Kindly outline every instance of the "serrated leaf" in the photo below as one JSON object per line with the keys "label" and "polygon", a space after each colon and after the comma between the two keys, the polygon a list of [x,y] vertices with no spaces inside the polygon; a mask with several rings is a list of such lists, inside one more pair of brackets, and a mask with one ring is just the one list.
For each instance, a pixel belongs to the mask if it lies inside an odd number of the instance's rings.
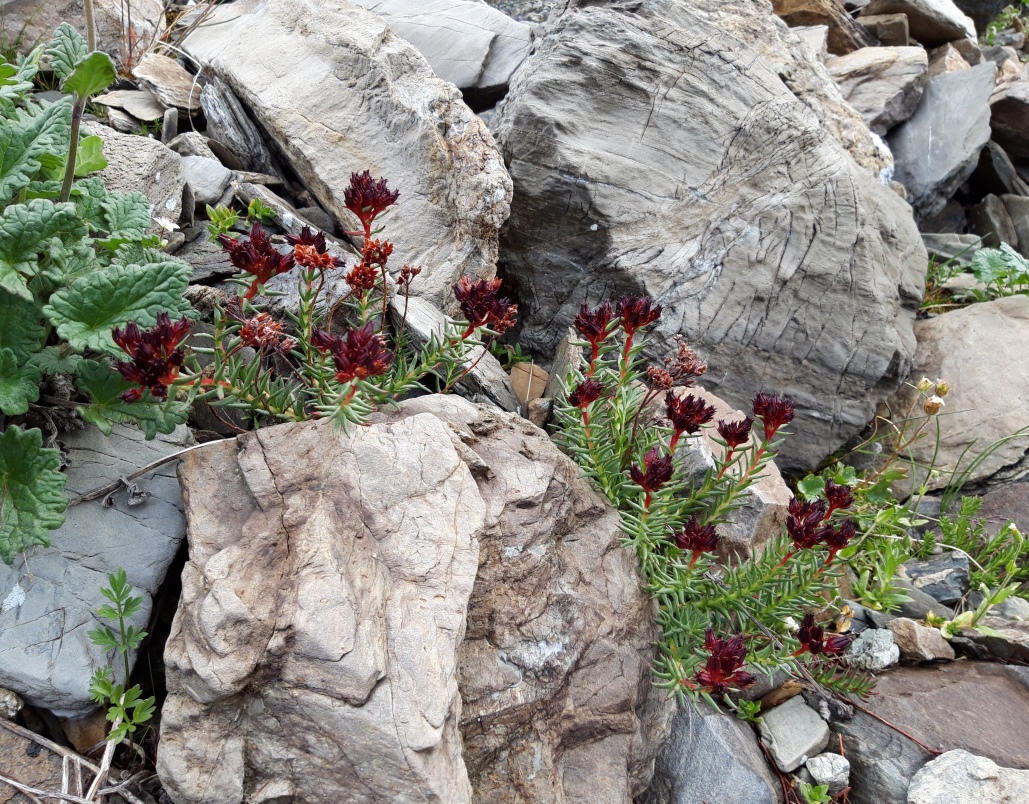
{"label": "serrated leaf", "polygon": [[10,425],[0,437],[0,558],[9,565],[15,555],[35,544],[49,546],[50,540],[49,531],[58,528],[64,523],[67,500],[62,493],[67,479],[58,469],[61,463],[59,450],[42,447],[42,432],[36,429],[26,431]]}
{"label": "serrated leaf", "polygon": [[45,331],[41,323],[42,315],[40,307],[34,302],[0,291],[0,348],[11,350],[19,364],[27,362],[40,348]]}
{"label": "serrated leaf", "polygon": [[12,349],[0,349],[0,411],[8,415],[22,415],[28,411],[29,403],[37,401],[39,395],[39,369],[32,365],[20,365]]}
{"label": "serrated leaf", "polygon": [[106,364],[84,359],[79,367],[77,383],[80,389],[91,396],[91,404],[80,412],[82,417],[96,426],[107,436],[111,433],[114,423],[135,422],[144,433],[147,440],[151,440],[159,433],[169,434],[179,425],[187,420],[190,407],[188,402],[177,402],[172,399],[160,404],[146,402],[126,403],[121,398],[121,394],[133,387],[116,371]]}
{"label": "serrated leaf", "polygon": [[58,200],[62,187],[62,182],[55,180],[32,180],[25,189],[25,200],[38,199]]}
{"label": "serrated leaf", "polygon": [[85,137],[80,140],[77,151],[75,171],[75,177],[83,177],[102,170],[109,165],[103,153],[103,143],[100,137],[91,135]]}
{"label": "serrated leaf", "polygon": [[107,198],[107,191],[102,180],[98,177],[80,179],[73,184],[70,199],[76,206],[79,216],[91,231],[97,231],[106,225],[102,204]]}
{"label": "serrated leaf", "polygon": [[0,288],[31,301],[32,295],[24,278],[34,276],[38,270],[38,253],[46,250],[52,238],[58,237],[65,243],[85,237],[87,233],[85,226],[80,222],[73,204],[58,204],[42,199],[34,199],[24,204],[16,204],[7,207],[0,216]]}
{"label": "serrated leaf", "polygon": [[142,193],[134,191],[129,193],[109,192],[106,200],[102,204],[104,224],[103,230],[109,233],[112,238],[122,238],[128,240],[141,240],[150,224],[150,202]]}
{"label": "serrated leaf", "polygon": [[[16,119],[4,120],[0,126],[0,203],[8,204],[22,188],[26,187],[41,169],[40,158],[45,153],[60,153],[67,150],[70,135],[72,102],[69,97],[41,109],[38,114],[22,114]],[[28,112],[36,107],[26,105],[21,111]]]}
{"label": "serrated leaf", "polygon": [[63,355],[61,347],[55,346],[49,346],[33,355],[30,362],[38,368],[41,373],[49,375],[64,374],[74,374],[79,364],[83,359],[81,355],[74,353]]}
{"label": "serrated leaf", "polygon": [[87,41],[74,27],[67,22],[63,22],[56,30],[53,37],[46,50],[46,54],[49,58],[51,68],[60,80],[66,79],[73,71],[77,63],[85,58],[89,51]]}
{"label": "serrated leaf", "polygon": [[62,87],[64,92],[73,93],[80,98],[87,98],[98,94],[107,88],[117,80],[117,74],[114,62],[108,54],[98,51],[90,53],[77,63],[72,72],[64,81]]}
{"label": "serrated leaf", "polygon": [[154,326],[158,312],[168,312],[174,319],[190,311],[190,304],[183,297],[190,274],[190,266],[177,261],[170,260],[152,265],[114,265],[77,279],[67,288],[55,292],[43,312],[57,328],[59,334],[74,348],[80,350],[91,349],[118,355],[122,354],[111,338],[111,330],[134,320],[142,329]]}

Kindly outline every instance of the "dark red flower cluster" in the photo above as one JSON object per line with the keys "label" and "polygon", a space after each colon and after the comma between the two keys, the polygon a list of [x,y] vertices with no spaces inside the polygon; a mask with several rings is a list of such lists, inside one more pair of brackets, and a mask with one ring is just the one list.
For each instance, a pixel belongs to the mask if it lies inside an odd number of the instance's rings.
{"label": "dark red flower cluster", "polygon": [[765,441],[769,441],[773,439],[779,429],[793,421],[795,414],[795,404],[777,395],[760,393],[753,399],[753,414],[762,421]]}
{"label": "dark red flower cluster", "polygon": [[852,491],[850,487],[845,485],[837,484],[830,479],[825,483],[824,494],[828,504],[828,511],[827,515],[831,515],[835,510],[848,509],[853,505],[854,499]]}
{"label": "dark red flower cluster", "polygon": [[592,373],[595,362],[599,354],[600,345],[612,331],[611,324],[614,317],[614,311],[610,302],[605,299],[595,310],[591,310],[586,303],[582,304],[579,311],[574,320],[574,326],[581,336],[591,344],[590,373]]}
{"label": "dark red flower cluster", "polygon": [[830,563],[839,551],[845,548],[856,534],[856,523],[852,520],[848,520],[843,521],[840,525],[836,526],[827,525],[823,530],[823,540],[830,551],[826,563]]}
{"label": "dark red flower cluster", "polygon": [[822,524],[827,515],[828,506],[825,500],[804,501],[794,498],[789,502],[786,526],[788,533],[793,540],[795,549],[811,549],[823,541]]}
{"label": "dark red flower cluster", "polygon": [[746,651],[743,634],[726,639],[717,638],[711,628],[706,630],[704,647],[710,654],[705,667],[696,674],[696,681],[713,696],[722,697],[733,688],[740,689],[753,684],[756,679],[752,674],[742,669],[746,658]]}
{"label": "dark red flower cluster", "polygon": [[617,302],[616,312],[621,321],[621,326],[631,341],[637,331],[657,321],[662,312],[662,306],[656,304],[647,296],[641,297],[623,297]]}
{"label": "dark red flower cluster", "polygon": [[176,380],[186,355],[177,347],[191,330],[192,322],[185,317],[172,324],[168,313],[158,313],[155,327],[141,331],[135,322],[127,323],[124,330],[115,327],[111,337],[119,347],[129,355],[131,361],[115,361],[112,365],[126,380],[139,386],[124,392],[121,396],[122,400],[129,403],[137,402],[142,398],[143,390],[149,390],[155,399],[166,402],[168,387]]}
{"label": "dark red flower cluster", "polygon": [[297,264],[309,268],[324,270],[343,267],[344,263],[342,259],[332,257],[327,251],[327,244],[325,234],[319,231],[315,232],[305,225],[298,236],[288,234],[284,237],[294,248],[294,257]]}
{"label": "dark red flower cluster", "polygon": [[228,253],[230,261],[234,267],[255,277],[244,295],[245,299],[252,299],[257,293],[259,286],[265,284],[275,276],[289,271],[295,266],[294,253],[283,254],[278,251],[271,242],[260,223],[254,223],[247,238],[236,238],[223,234],[218,236],[218,241]]}
{"label": "dark red flower cluster", "polygon": [[715,526],[710,524],[701,526],[695,516],[691,516],[682,530],[674,534],[673,538],[677,547],[681,550],[691,552],[692,556],[689,567],[692,569],[701,554],[705,552],[712,552],[717,549],[719,541]]}
{"label": "dark red flower cluster", "polygon": [[652,391],[669,390],[674,387],[675,383],[674,377],[665,369],[655,366],[648,366],[645,371],[643,381]]}
{"label": "dark red flower cluster", "polygon": [[630,476],[634,482],[641,486],[648,494],[657,490],[671,480],[673,473],[672,455],[661,456],[657,447],[653,447],[644,457],[644,464],[642,468],[634,464],[630,468]]}
{"label": "dark red flower cluster", "polygon": [[841,655],[847,648],[853,639],[853,635],[826,635],[823,628],[817,625],[813,615],[809,612],[804,617],[797,634],[797,638],[801,646],[793,655],[799,655],[806,651],[814,655],[822,654],[832,656]]}
{"label": "dark red flower cluster", "polygon": [[375,332],[373,325],[370,321],[362,327],[349,330],[341,338],[316,328],[312,333],[311,344],[322,351],[331,354],[336,368],[336,381],[343,383],[380,375],[386,372],[392,364],[393,353],[385,347],[385,340],[383,336]]}
{"label": "dark red flower cluster", "polygon": [[499,278],[474,280],[468,276],[463,276],[454,286],[454,293],[464,317],[469,325],[462,337],[470,336],[477,328],[486,326],[498,333],[502,333],[514,326],[516,319],[517,307],[506,298],[497,295],[502,283]]}
{"label": "dark red flower cluster", "polygon": [[358,293],[374,289],[379,277],[386,267],[388,259],[394,248],[392,242],[366,238],[362,250],[362,259],[345,277],[347,284]]}
{"label": "dark red flower cluster", "polygon": [[412,281],[422,272],[422,267],[418,266],[413,266],[405,264],[402,268],[400,273],[397,278],[396,282],[399,287],[404,287],[409,288]]}
{"label": "dark red flower cluster", "polygon": [[603,390],[603,386],[599,381],[592,379],[585,379],[568,395],[568,402],[573,406],[584,410],[591,404],[601,397]]}
{"label": "dark red flower cluster", "polygon": [[717,424],[716,428],[719,435],[723,441],[725,441],[729,449],[733,450],[749,441],[752,427],[753,421],[749,416],[739,421],[730,422],[725,420],[720,420]]}
{"label": "dark red flower cluster", "polygon": [[369,239],[375,218],[396,202],[399,196],[399,191],[390,191],[387,186],[387,180],[380,177],[378,181],[373,180],[369,170],[359,173],[352,173],[349,186],[344,192],[344,206],[359,218],[364,229],[364,236]]}
{"label": "dark red flower cluster", "polygon": [[665,398],[666,414],[671,423],[675,433],[672,440],[674,444],[682,433],[693,435],[713,419],[715,412],[715,407],[706,404],[703,398],[699,398],[692,394],[682,397],[671,391],[667,391]]}

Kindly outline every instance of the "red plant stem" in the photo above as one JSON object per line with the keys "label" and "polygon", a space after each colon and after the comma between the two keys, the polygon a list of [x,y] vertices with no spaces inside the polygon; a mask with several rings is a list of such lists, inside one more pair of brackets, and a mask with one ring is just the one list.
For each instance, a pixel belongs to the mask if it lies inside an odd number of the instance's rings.
{"label": "red plant stem", "polygon": [[597,363],[599,356],[599,340],[597,341],[591,341],[591,355],[587,373],[586,376],[587,379],[592,378],[595,372]]}
{"label": "red plant stem", "polygon": [[622,363],[623,363],[620,374],[620,379],[624,380],[628,372],[630,355],[632,348],[634,336],[634,332],[630,331],[626,331],[626,341],[622,357]]}
{"label": "red plant stem", "polygon": [[722,478],[726,470],[730,464],[734,453],[734,447],[729,447],[727,452],[723,459],[722,464],[717,474],[715,479],[718,480]]}

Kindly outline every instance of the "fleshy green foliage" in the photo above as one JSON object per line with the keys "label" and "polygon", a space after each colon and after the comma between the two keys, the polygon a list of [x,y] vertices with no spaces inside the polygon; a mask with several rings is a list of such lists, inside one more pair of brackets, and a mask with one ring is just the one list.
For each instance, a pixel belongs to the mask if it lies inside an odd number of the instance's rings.
{"label": "fleshy green foliage", "polygon": [[977,280],[985,286],[983,289],[975,288],[955,293],[955,300],[979,302],[1029,292],[1029,262],[1009,245],[1003,242],[999,249],[984,248],[976,252],[971,262],[970,269]]}
{"label": "fleshy green foliage", "polygon": [[829,793],[828,785],[820,785],[814,786],[802,781],[799,784],[799,794],[803,804],[826,804],[832,802],[833,800]]}
{"label": "fleshy green foliage", "polygon": [[[9,563],[14,554],[32,544],[48,544],[48,531],[61,525],[66,504],[58,450],[43,447],[39,430],[23,431],[24,418],[40,398],[40,383],[56,375],[67,375],[81,392],[73,401],[84,417],[108,433],[114,422],[138,422],[149,439],[185,420],[184,402],[147,399],[133,407],[116,396],[130,388],[110,364],[111,357],[124,357],[111,340],[111,329],[134,321],[146,326],[155,322],[158,313],[185,314],[189,308],[183,297],[191,269],[157,250],[158,239],[145,234],[150,225],[149,205],[143,194],[108,192],[100,179],[83,176],[106,165],[99,136],[79,136],[72,115],[92,95],[106,88],[117,77],[108,55],[87,52],[84,40],[70,25],[62,24],[46,52],[63,91],[73,95],[55,103],[38,102],[28,97],[40,52],[13,64],[0,64],[0,410],[7,417],[3,437],[7,450],[21,444],[20,464],[7,459],[0,558]],[[70,153],[75,152],[74,170],[68,171]]]}
{"label": "fleshy green foliage", "polygon": [[113,605],[102,605],[97,611],[99,616],[117,624],[117,630],[104,626],[90,631],[89,636],[93,643],[108,651],[122,656],[126,684],[115,683],[113,670],[108,666],[97,669],[91,678],[90,695],[95,702],[109,707],[107,718],[114,725],[107,739],[116,744],[150,720],[155,709],[154,697],[143,699],[139,685],[126,689],[130,673],[128,652],[137,650],[148,632],[126,624],[126,620],[139,612],[142,606],[142,597],[132,597],[133,587],[128,583],[125,571],[121,568],[109,577],[109,586],[100,591]]}
{"label": "fleshy green foliage", "polygon": [[[737,556],[720,564],[715,559],[717,528],[730,520],[776,453],[778,430],[792,420],[793,406],[777,397],[759,396],[755,400],[755,427],[748,421],[719,421],[714,465],[691,479],[683,445],[702,431],[715,413],[705,411],[703,400],[670,391],[674,385],[689,385],[705,368],[693,352],[681,344],[662,370],[654,366],[644,372],[642,332],[627,317],[642,309],[652,309],[650,300],[623,299],[615,309],[606,303],[593,312],[584,307],[576,323],[590,350],[588,367],[565,378],[567,401],[557,406],[558,442],[620,512],[625,544],[637,553],[647,590],[655,600],[663,636],[656,644],[655,682],[685,699],[711,701],[753,680],[743,666],[771,675],[780,670],[800,676],[806,664],[825,665],[825,683],[843,691],[866,694],[871,686],[841,668],[831,673],[837,659],[814,657],[810,639],[795,629],[807,612],[824,611],[838,576],[832,560],[840,544],[824,550],[826,532],[838,532],[842,519],[832,516],[833,508],[813,506],[812,526],[773,536],[756,556]],[[662,424],[654,403],[660,395],[671,427]],[[837,653],[847,645],[847,637],[836,637],[826,654]]]}
{"label": "fleshy green foliage", "polygon": [[59,470],[60,458],[57,449],[45,449],[42,445],[42,435],[39,430],[24,431],[17,427],[8,427],[0,436],[0,518],[0,557],[9,565],[14,555],[35,544],[49,545],[49,531],[62,526],[67,502],[63,494],[66,478]]}

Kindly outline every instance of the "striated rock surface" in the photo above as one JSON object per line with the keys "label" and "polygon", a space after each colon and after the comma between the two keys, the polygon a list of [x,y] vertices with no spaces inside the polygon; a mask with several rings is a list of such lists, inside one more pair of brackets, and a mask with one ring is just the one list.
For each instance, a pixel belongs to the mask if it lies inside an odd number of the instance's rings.
{"label": "striated rock surface", "polygon": [[826,67],[837,82],[844,96],[861,114],[865,122],[874,133],[884,135],[894,126],[906,120],[914,113],[925,87],[928,65],[925,50],[915,47],[894,48],[870,47],[832,60]]}
{"label": "striated rock surface", "polygon": [[1013,804],[1029,800],[1029,771],[1001,767],[988,759],[974,755],[962,750],[954,750],[946,753],[930,762],[918,772],[912,781],[908,794],[908,804],[978,804],[985,801],[994,804]]}
{"label": "striated rock surface", "polygon": [[345,0],[245,0],[221,6],[184,42],[189,55],[229,85],[326,210],[351,230],[359,224],[344,206],[343,194],[353,171],[370,170],[374,177],[384,176],[400,194],[398,205],[389,212],[388,238],[396,244],[390,264],[398,269],[405,263],[425,266],[412,291],[437,303],[452,303],[450,288],[460,275],[493,276],[497,257],[497,231],[510,212],[511,185],[501,157],[483,123],[464,105],[456,88],[434,76],[427,62],[412,46],[393,33],[382,18]]}
{"label": "striated rock surface", "polygon": [[960,10],[952,0],[872,0],[862,11],[862,15],[883,15],[903,12],[908,17],[910,36],[927,47],[933,47],[957,40],[968,38],[976,39],[976,32],[974,22]]}
{"label": "striated rock surface", "polygon": [[[781,458],[786,467],[811,465],[859,430],[872,415],[875,402],[896,387],[914,351],[912,324],[926,261],[923,247],[904,201],[855,164],[765,59],[724,30],[738,5],[723,4],[719,14],[664,0],[639,3],[572,8],[555,21],[517,74],[493,124],[518,189],[504,243],[503,271],[522,307],[521,343],[545,352],[553,349],[582,302],[645,291],[665,306],[652,348],[659,355],[670,337],[681,333],[712,365],[706,383],[731,404],[746,408],[755,391],[777,389],[798,402],[799,417]],[[575,91],[576,87],[605,86],[605,92]],[[735,27],[750,19],[741,11]]]}
{"label": "striated rock surface", "polygon": [[1022,159],[1029,157],[1029,137],[1026,132],[1029,124],[1029,76],[1024,71],[1017,79],[1001,85],[990,100],[991,116],[991,125],[993,129],[993,137],[1007,152],[1012,157]]}
{"label": "striated rock surface", "polygon": [[170,694],[163,718],[158,768],[176,803],[252,800],[259,790],[310,802],[564,802],[589,789],[599,800],[628,803],[649,781],[657,745],[675,708],[649,684],[654,627],[650,603],[640,590],[635,556],[619,546],[618,518],[541,431],[520,418],[453,397],[421,397],[378,415],[374,424],[339,434],[317,423],[267,428],[204,451],[182,467],[192,553],[183,576],[183,597],[166,653]]}
{"label": "striated rock surface", "polygon": [[829,52],[839,55],[850,53],[861,48],[875,45],[875,39],[861,26],[854,21],[847,12],[843,0],[773,0],[773,7],[776,14],[787,22],[791,27],[800,26],[823,25],[828,26],[828,44]]}

